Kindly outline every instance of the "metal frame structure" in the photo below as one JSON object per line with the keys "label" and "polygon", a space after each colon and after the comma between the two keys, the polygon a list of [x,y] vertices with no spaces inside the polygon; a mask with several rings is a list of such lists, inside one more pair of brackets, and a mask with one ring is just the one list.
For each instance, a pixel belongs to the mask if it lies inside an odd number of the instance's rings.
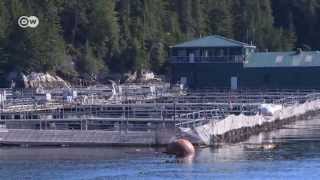
{"label": "metal frame structure", "polygon": [[186,92],[182,95],[167,89],[167,91],[162,89],[161,92],[153,96],[148,95],[143,98],[134,98],[135,94],[124,93],[118,102],[113,99],[104,99],[100,102],[93,101],[89,104],[76,102],[70,103],[65,103],[58,98],[49,103],[41,104],[33,100],[27,99],[10,98],[4,105],[1,110],[0,117],[0,123],[2,127],[22,129],[55,130],[92,130],[115,131],[151,131],[161,127],[165,127],[172,128],[188,126],[197,126],[201,124],[222,119],[231,114],[237,114],[256,115],[259,111],[259,107],[262,103],[266,103],[287,105],[304,102],[315,96],[319,95],[316,90],[301,90],[297,91],[287,90],[266,90],[262,91],[258,90],[240,90],[236,91],[218,90],[212,90],[194,91]]}

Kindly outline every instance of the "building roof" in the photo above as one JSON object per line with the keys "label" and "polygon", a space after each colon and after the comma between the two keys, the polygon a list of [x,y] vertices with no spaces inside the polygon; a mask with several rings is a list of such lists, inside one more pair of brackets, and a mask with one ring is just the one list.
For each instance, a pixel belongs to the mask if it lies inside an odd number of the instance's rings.
{"label": "building roof", "polygon": [[254,53],[249,56],[245,64],[244,65],[245,68],[251,68],[270,67],[316,67],[320,66],[320,52],[318,51],[310,51],[306,52],[304,51],[302,52],[272,52]]}
{"label": "building roof", "polygon": [[172,47],[179,48],[183,48],[200,47],[255,47],[255,46],[244,43],[234,40],[226,38],[222,36],[216,35],[212,35],[214,36],[209,36],[194,40],[186,42],[174,46]]}

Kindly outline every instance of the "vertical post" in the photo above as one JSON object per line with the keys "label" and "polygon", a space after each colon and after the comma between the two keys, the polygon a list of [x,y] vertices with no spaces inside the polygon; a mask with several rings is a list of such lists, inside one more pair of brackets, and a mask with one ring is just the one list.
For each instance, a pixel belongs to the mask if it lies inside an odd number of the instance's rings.
{"label": "vertical post", "polygon": [[163,106],[161,106],[160,118],[164,121],[163,110]]}
{"label": "vertical post", "polygon": [[125,106],[122,106],[122,120],[120,120],[119,127],[119,131],[120,135],[121,135],[123,127],[123,126],[125,119]]}
{"label": "vertical post", "polygon": [[176,105],[175,98],[173,104],[174,102],[173,106],[174,104],[174,122],[176,119]]}
{"label": "vertical post", "polygon": [[196,113],[193,113],[193,127],[195,127],[196,119]]}
{"label": "vertical post", "polygon": [[42,130],[42,122],[40,117],[39,122],[39,129]]}
{"label": "vertical post", "polygon": [[128,101],[127,105],[126,109],[127,108],[126,124],[125,129],[126,127],[125,131],[126,135],[128,132],[128,128],[129,114],[130,113],[129,110],[130,104]]}

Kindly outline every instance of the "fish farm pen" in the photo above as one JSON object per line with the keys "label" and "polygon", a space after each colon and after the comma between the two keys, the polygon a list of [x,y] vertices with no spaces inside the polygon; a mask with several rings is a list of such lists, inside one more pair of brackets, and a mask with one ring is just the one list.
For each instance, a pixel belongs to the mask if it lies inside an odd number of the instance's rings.
{"label": "fish farm pen", "polygon": [[298,104],[303,104],[308,101],[312,95],[318,97],[319,90],[301,90],[297,91],[291,90],[238,90],[234,91],[226,90],[210,89],[199,91],[184,91],[178,88],[171,88],[165,85],[127,85],[110,88],[101,87],[66,89],[42,90],[38,92],[34,90],[26,90],[15,91],[8,89],[2,90],[2,97],[5,93],[5,98],[2,98],[0,118],[0,144],[53,145],[117,145],[121,146],[132,145],[166,145],[175,138],[180,137],[189,138],[193,143],[206,144],[213,144],[213,135],[208,135],[210,139],[203,141],[201,133],[190,132],[204,125],[222,121],[232,116],[239,117],[255,117],[259,115],[266,117],[271,117],[273,112],[263,114],[263,105],[269,106],[273,108],[283,108]]}

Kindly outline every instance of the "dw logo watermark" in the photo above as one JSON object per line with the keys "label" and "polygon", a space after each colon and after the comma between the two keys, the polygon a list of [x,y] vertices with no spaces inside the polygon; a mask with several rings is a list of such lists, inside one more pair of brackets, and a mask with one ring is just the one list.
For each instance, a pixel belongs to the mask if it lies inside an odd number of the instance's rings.
{"label": "dw logo watermark", "polygon": [[23,16],[19,17],[18,21],[18,25],[22,28],[35,28],[39,25],[39,21],[38,17],[34,16]]}

